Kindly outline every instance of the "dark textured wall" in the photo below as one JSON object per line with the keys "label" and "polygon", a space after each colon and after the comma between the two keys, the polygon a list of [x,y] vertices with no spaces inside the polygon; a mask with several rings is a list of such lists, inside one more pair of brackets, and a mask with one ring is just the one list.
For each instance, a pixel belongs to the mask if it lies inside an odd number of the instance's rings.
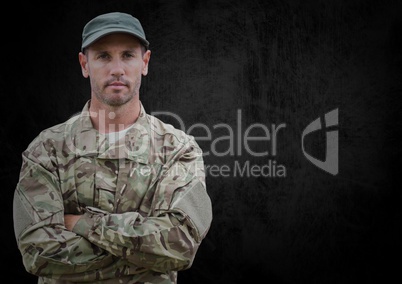
{"label": "dark textured wall", "polygon": [[[2,76],[3,95],[2,110],[0,176],[3,190],[2,239],[4,268],[15,273],[21,283],[35,283],[35,278],[25,272],[15,242],[12,221],[12,198],[21,163],[21,153],[32,139],[44,128],[63,121],[82,108],[89,95],[89,83],[81,75],[78,59],[82,27],[91,18],[100,13],[112,11],[129,12],[139,18],[151,43],[152,54],[149,73],[144,79],[140,98],[148,112],[165,111],[178,115],[183,122],[185,132],[197,123],[204,124],[191,132],[196,136],[206,136],[206,129],[211,131],[211,141],[198,141],[205,151],[211,153],[205,156],[208,190],[213,202],[214,221],[192,268],[179,274],[179,283],[254,283],[250,279],[254,277],[261,283],[376,283],[393,275],[400,269],[401,211],[400,187],[395,182],[400,174],[401,155],[399,137],[401,129],[399,97],[402,91],[402,6],[400,1],[236,1],[110,1],[67,1],[11,3],[19,13],[3,23],[3,59],[7,64]],[[301,133],[309,123],[335,108],[339,113],[339,173],[334,176],[316,167],[306,159],[301,148]],[[248,135],[262,137],[263,124],[271,131],[271,124],[287,125],[277,132],[276,154],[272,152],[272,141],[254,141],[248,146],[255,152],[270,151],[266,157],[256,157],[249,152],[243,140],[247,126],[258,125]],[[318,131],[305,138],[306,152],[325,160],[325,132]],[[259,170],[270,163],[285,172],[287,176],[263,176]],[[235,169],[249,164],[257,170],[253,175],[234,176]],[[180,127],[177,119],[165,115],[164,119]],[[232,147],[233,154],[219,155]],[[215,169],[230,169],[220,175]]]}

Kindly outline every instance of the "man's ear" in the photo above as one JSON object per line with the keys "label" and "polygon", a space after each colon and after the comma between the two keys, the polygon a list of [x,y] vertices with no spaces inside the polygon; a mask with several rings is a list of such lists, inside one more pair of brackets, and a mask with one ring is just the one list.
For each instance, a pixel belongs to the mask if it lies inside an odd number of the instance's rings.
{"label": "man's ear", "polygon": [[86,56],[83,52],[79,52],[79,61],[81,68],[83,77],[88,78],[89,76],[87,61],[87,57]]}
{"label": "man's ear", "polygon": [[142,75],[145,76],[148,74],[148,69],[151,53],[151,52],[152,51],[148,50],[144,53],[143,58],[143,62]]}

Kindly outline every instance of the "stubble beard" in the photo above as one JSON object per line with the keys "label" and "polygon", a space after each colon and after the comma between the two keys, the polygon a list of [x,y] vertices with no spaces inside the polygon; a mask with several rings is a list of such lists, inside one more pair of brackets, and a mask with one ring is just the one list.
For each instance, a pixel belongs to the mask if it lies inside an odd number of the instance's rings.
{"label": "stubble beard", "polygon": [[122,94],[122,91],[116,91],[111,94],[105,92],[106,86],[107,88],[108,83],[107,83],[102,87],[104,88],[99,87],[99,86],[93,89],[93,91],[98,100],[104,104],[113,107],[119,107],[131,101],[135,96],[139,94],[139,90],[141,85],[141,76],[136,79],[136,80],[134,84],[134,89],[130,89],[132,83],[125,81],[124,82],[129,90],[127,92]]}

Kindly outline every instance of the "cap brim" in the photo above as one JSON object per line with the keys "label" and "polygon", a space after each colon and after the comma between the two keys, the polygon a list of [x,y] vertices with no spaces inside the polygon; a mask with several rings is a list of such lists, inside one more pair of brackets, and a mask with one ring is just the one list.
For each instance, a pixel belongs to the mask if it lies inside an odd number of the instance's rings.
{"label": "cap brim", "polygon": [[124,33],[132,35],[140,40],[140,41],[147,49],[149,46],[149,42],[139,34],[135,33],[131,30],[127,30],[119,28],[120,29],[106,29],[99,32],[95,33],[87,38],[82,44],[82,50],[101,38],[107,35],[115,33]]}

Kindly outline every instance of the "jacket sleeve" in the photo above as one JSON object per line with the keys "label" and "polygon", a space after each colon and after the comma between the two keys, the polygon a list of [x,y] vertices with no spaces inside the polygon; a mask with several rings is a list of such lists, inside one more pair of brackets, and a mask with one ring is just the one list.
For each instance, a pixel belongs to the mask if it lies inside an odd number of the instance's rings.
{"label": "jacket sleeve", "polygon": [[162,175],[157,184],[152,204],[152,214],[148,216],[142,216],[136,212],[129,212],[121,214],[112,214],[93,208],[88,208],[73,229],[74,232],[86,238],[92,243],[114,255],[125,259],[139,267],[144,267],[155,271],[162,272],[187,269],[191,266],[199,246],[209,229],[212,219],[212,209],[211,202],[206,190],[204,167],[201,150],[193,139],[177,151],[174,156],[164,166]]}
{"label": "jacket sleeve", "polygon": [[109,266],[115,261],[111,254],[78,235],[66,229],[64,225],[64,214],[63,199],[57,174],[57,164],[51,148],[47,146],[46,142],[34,140],[28,148],[22,155],[22,165],[19,179],[14,193],[13,212],[14,230],[17,244],[22,256],[23,263],[27,271],[38,276],[73,275],[82,280],[89,272]]}

